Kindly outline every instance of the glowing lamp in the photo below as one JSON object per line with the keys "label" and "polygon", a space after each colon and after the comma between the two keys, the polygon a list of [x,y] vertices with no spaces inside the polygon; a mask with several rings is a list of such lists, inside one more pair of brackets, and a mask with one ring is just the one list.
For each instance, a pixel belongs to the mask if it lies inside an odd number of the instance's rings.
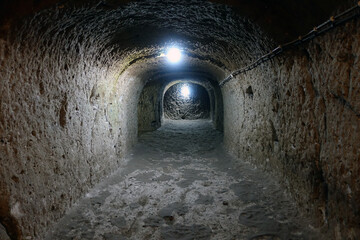
{"label": "glowing lamp", "polygon": [[171,63],[176,63],[180,61],[181,59],[181,51],[177,48],[170,48],[167,53],[166,55],[168,59]]}

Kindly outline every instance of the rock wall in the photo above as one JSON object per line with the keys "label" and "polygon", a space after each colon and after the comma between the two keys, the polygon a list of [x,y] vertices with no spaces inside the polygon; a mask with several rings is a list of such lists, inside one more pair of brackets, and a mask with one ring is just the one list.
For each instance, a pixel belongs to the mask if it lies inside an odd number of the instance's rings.
{"label": "rock wall", "polygon": [[[207,22],[208,17],[204,15],[204,10],[197,7],[205,1],[171,1],[165,2],[145,1],[130,4],[123,8],[110,7],[103,3],[94,2],[77,7],[69,3],[59,4],[21,20],[18,28],[14,25],[6,26],[6,35],[0,35],[0,177],[0,221],[13,239],[40,239],[46,230],[51,229],[52,223],[62,217],[65,211],[92,186],[122,164],[121,158],[137,139],[137,111],[138,99],[144,84],[144,77],[136,74],[149,68],[147,64],[143,64],[142,69],[131,66],[151,60],[155,66],[162,60],[157,57],[165,44],[159,37],[177,31],[186,37],[180,42],[191,42],[192,33],[197,40],[208,32],[200,18]],[[212,61],[222,67],[223,62],[215,60],[228,46],[216,47],[215,39],[207,39],[202,45],[197,42],[189,45],[189,51],[196,61]],[[223,6],[206,3],[210,15],[217,17],[221,13],[228,14],[229,28],[241,34],[238,25],[250,27],[250,23],[231,14],[231,10]],[[182,22],[185,14],[189,14],[189,10],[198,16],[189,22]],[[217,35],[222,36],[222,23],[218,23]],[[152,73],[157,74],[159,67],[154,67]],[[200,59],[203,51],[208,51],[207,55]],[[259,30],[252,32],[255,38]],[[232,44],[243,38],[239,36]],[[231,55],[225,62],[230,62]]]}
{"label": "rock wall", "polygon": [[138,106],[138,133],[149,131],[153,131],[161,126],[161,94],[162,84],[158,82],[151,82],[148,84],[146,84],[140,96]]}
{"label": "rock wall", "polygon": [[52,223],[61,217],[68,208],[92,186],[102,178],[121,166],[124,154],[136,140],[136,113],[134,114],[139,93],[133,89],[142,89],[140,82],[134,79],[128,84],[129,77],[125,72],[120,79],[118,71],[122,68],[115,60],[110,49],[103,49],[106,42],[88,32],[75,28],[64,28],[72,22],[59,21],[57,25],[49,18],[40,16],[17,30],[15,35],[7,40],[0,40],[0,73],[1,77],[0,92],[1,99],[0,112],[0,220],[12,239],[40,239],[45,230],[50,228]]}
{"label": "rock wall", "polygon": [[[9,35],[0,34],[0,221],[13,239],[41,239],[42,234],[90,187],[122,164],[121,158],[136,140],[138,100],[146,78],[157,79],[158,75],[167,74],[165,63],[161,66],[161,50],[177,38],[189,57],[205,65],[201,75],[214,81],[225,71],[235,68],[268,51],[272,43],[257,26],[245,18],[241,18],[228,7],[203,0],[162,1],[150,0],[133,2],[125,6],[103,2],[71,1],[62,2],[42,12],[33,12],[33,16],[22,21],[20,30],[9,24],[0,25],[0,31]],[[318,225],[336,229],[331,233],[338,238],[345,237],[353,238],[358,233],[359,199],[359,164],[355,161],[358,157],[359,142],[359,25],[347,24],[346,31],[338,30],[316,40],[301,50],[297,50],[230,83],[221,92],[214,87],[215,105],[215,126],[222,129],[222,95],[224,99],[225,142],[231,151],[279,175],[301,205],[318,216]],[[212,68],[203,63],[217,66],[219,74],[205,76]],[[199,73],[198,65],[191,63],[194,72]],[[187,66],[178,72],[182,74],[189,70]],[[168,36],[176,36],[167,43]],[[140,67],[135,67],[139,63],[145,63]]]}
{"label": "rock wall", "polygon": [[225,143],[228,149],[240,158],[251,162],[278,176],[307,215],[316,217],[315,227],[321,227],[325,233],[329,234],[329,239],[357,239],[360,235],[360,184],[359,180],[360,168],[360,80],[360,21],[355,21],[328,33],[299,48],[292,51],[241,76],[224,86],[223,90],[224,102],[224,125]]}
{"label": "rock wall", "polygon": [[[210,100],[209,95],[206,89],[200,85],[187,83],[180,83],[174,85],[167,90],[164,95],[163,105],[164,109],[164,117],[175,120],[185,119],[189,120],[210,118]],[[188,87],[189,92],[187,96],[182,93],[184,87]]]}

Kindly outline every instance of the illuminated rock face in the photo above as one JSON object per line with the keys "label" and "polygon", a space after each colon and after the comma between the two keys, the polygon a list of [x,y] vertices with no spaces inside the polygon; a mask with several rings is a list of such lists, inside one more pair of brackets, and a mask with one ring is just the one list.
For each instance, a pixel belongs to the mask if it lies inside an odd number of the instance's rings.
{"label": "illuminated rock face", "polygon": [[[266,29],[266,35],[260,27],[227,6],[199,0],[189,1],[160,1],[150,0],[123,5],[123,1],[82,6],[69,2],[64,5],[51,5],[52,1],[43,1],[36,9],[53,6],[36,14],[23,9],[14,15],[22,17],[20,24],[2,22],[0,38],[0,207],[1,236],[5,235],[4,228],[12,239],[41,239],[44,233],[82,196],[93,186],[124,163],[126,154],[136,142],[138,129],[153,130],[160,126],[162,95],[168,83],[190,77],[208,85],[211,114],[217,128],[224,126],[225,147],[242,161],[246,160],[277,176],[304,212],[318,220],[318,225],[334,239],[356,239],[359,235],[360,190],[359,175],[360,125],[359,121],[360,103],[359,69],[360,37],[358,20],[347,24],[260,67],[238,77],[220,89],[217,84],[232,71],[247,64],[280,43],[275,41],[279,29]],[[175,42],[183,47],[183,65],[169,66],[161,57],[165,46]],[[250,18],[259,9],[255,7],[249,10]],[[154,103],[152,108],[147,108],[149,103]],[[319,5],[322,1],[312,1]],[[284,18],[283,23],[290,23]]]}
{"label": "illuminated rock face", "polygon": [[342,239],[344,235],[352,239],[358,239],[360,218],[358,213],[360,209],[359,160],[360,128],[360,88],[359,73],[360,59],[359,22],[349,24],[315,40],[309,44],[284,55],[272,64],[267,64],[246,74],[227,84],[223,90],[225,111],[225,127],[224,131],[225,143],[229,150],[241,158],[252,162],[275,174],[283,182],[306,213],[317,216],[319,226],[333,226],[331,238]]}
{"label": "illuminated rock face", "polygon": [[201,86],[194,84],[185,84],[177,84],[171,87],[165,92],[163,101],[164,107],[164,117],[175,120],[180,119],[194,120],[195,119],[205,119],[210,118],[210,101],[209,96],[205,88]]}

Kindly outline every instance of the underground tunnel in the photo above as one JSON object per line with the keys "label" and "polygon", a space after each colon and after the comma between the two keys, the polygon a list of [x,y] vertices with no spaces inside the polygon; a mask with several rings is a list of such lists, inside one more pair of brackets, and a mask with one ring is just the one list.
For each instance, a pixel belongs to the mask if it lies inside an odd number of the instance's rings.
{"label": "underground tunnel", "polygon": [[360,58],[360,2],[347,0],[277,1],[139,0],[63,0],[14,1],[4,0],[0,5],[0,239],[313,239],[360,239]]}

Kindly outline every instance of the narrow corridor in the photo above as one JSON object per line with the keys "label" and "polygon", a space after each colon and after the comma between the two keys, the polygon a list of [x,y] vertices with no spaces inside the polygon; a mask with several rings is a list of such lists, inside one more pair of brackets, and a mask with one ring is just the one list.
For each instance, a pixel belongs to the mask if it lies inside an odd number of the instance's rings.
{"label": "narrow corridor", "polygon": [[55,227],[54,231],[48,233],[47,239],[104,239],[108,240],[135,239],[256,239],[320,239],[307,222],[300,217],[293,203],[284,195],[284,191],[273,179],[246,163],[236,162],[222,149],[222,133],[214,130],[209,120],[166,120],[162,127],[156,131],[146,133],[140,136],[139,142],[127,159],[127,164],[98,185],[67,213]]}

